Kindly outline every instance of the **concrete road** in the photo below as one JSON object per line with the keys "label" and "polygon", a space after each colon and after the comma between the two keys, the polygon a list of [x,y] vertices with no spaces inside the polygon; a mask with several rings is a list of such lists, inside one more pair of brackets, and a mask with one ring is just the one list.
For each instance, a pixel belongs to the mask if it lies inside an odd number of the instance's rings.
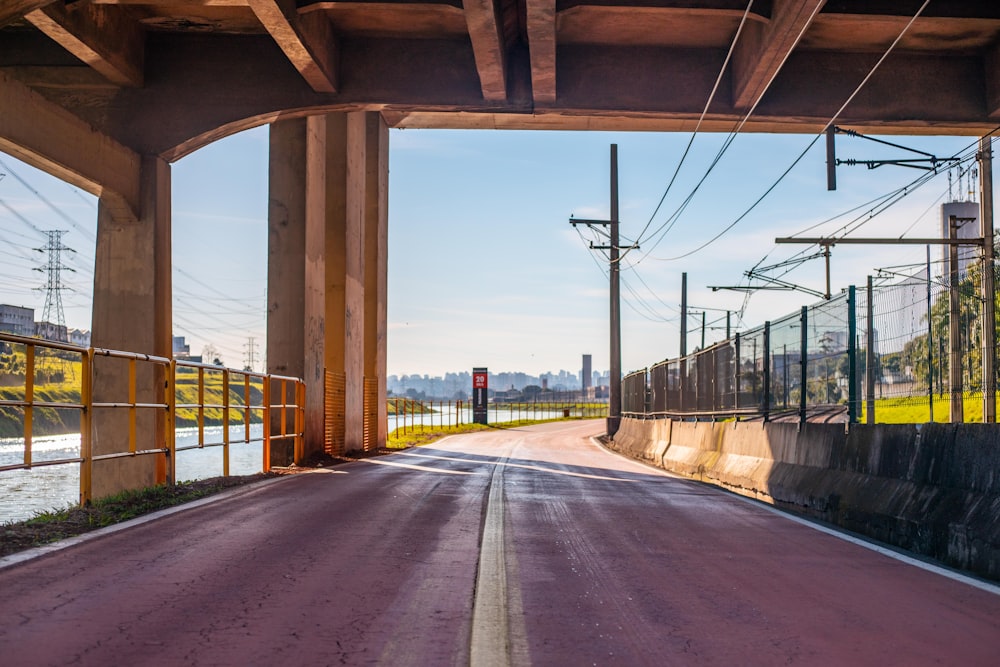
{"label": "concrete road", "polygon": [[574,422],[455,437],[429,447],[282,480],[245,493],[101,537],[0,572],[0,665],[690,665],[1000,665],[1000,595],[996,588],[955,580],[835,537],[734,496],[660,473],[599,449],[587,439],[602,430],[601,422]]}

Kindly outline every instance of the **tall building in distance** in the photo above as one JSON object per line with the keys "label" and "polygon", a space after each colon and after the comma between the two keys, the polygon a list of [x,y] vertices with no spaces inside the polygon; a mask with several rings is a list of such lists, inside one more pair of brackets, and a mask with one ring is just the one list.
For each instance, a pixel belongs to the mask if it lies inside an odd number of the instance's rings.
{"label": "tall building in distance", "polygon": [[[978,201],[952,201],[941,205],[941,236],[944,240],[950,237],[949,228],[949,220],[953,215],[957,220],[956,237],[962,239],[974,239],[980,237],[980,230],[979,217],[980,209]],[[980,255],[979,247],[972,245],[958,246],[958,269],[960,276],[964,276],[971,265],[976,262]],[[949,247],[942,245],[943,260],[942,271],[945,276],[950,275]]]}
{"label": "tall building in distance", "polygon": [[582,357],[581,388],[585,391],[592,387],[592,355],[588,354],[584,354]]}

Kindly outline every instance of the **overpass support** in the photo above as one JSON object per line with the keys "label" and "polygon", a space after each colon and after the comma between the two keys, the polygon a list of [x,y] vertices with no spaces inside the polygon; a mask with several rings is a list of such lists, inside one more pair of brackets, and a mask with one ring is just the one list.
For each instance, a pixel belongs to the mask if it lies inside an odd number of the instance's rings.
{"label": "overpass support", "polygon": [[386,370],[387,366],[387,263],[388,241],[388,175],[389,141],[388,126],[380,113],[366,113],[366,165],[365,268],[365,357],[364,374],[375,386],[376,407],[368,412],[377,420],[373,431],[377,446],[384,446],[387,436]]}
{"label": "overpass support", "polygon": [[[146,156],[141,159],[136,174],[122,176],[136,179],[140,185],[139,212],[137,217],[124,216],[119,197],[102,195],[99,200],[93,300],[92,343],[95,348],[144,351],[168,359],[172,354],[171,323],[171,191],[170,166],[161,158]],[[165,482],[168,460],[161,454],[94,461],[93,470],[93,498],[100,498],[123,490],[151,486]],[[130,451],[128,410],[104,408],[95,410],[93,417],[93,452],[94,456]],[[129,368],[126,360],[97,356],[94,366],[94,402],[123,403],[129,399]],[[137,416],[135,449],[139,451],[166,447],[163,410],[139,410]],[[166,367],[140,362],[136,368],[137,403],[164,403]]]}
{"label": "overpass support", "polygon": [[[323,449],[323,380],[325,316],[323,302],[325,271],[324,238],[327,127],[322,116],[306,118],[275,122],[270,128],[269,157],[267,364],[269,373],[301,377],[306,383],[305,437],[304,456]],[[293,459],[292,442],[272,443],[271,465],[288,465]]]}
{"label": "overpass support", "polygon": [[[326,439],[349,451],[385,444],[386,249],[387,234],[388,129],[379,113],[349,112],[278,122],[271,125],[268,298],[268,372],[302,376],[307,384],[305,456],[322,451]],[[324,370],[345,379],[344,419],[324,424]],[[283,465],[291,461],[291,452],[272,448],[272,464]],[[337,432],[325,435],[325,427]]]}
{"label": "overpass support", "polygon": [[376,447],[385,443],[386,275],[388,158],[388,129],[380,114],[372,111],[327,115],[327,154],[326,319],[326,368],[345,377],[345,420],[335,427],[344,429],[332,439],[349,451]]}

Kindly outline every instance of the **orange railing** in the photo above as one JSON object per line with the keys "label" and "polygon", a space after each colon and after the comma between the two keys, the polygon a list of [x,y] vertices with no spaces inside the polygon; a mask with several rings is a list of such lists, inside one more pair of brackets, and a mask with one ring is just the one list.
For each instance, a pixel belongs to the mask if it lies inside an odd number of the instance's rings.
{"label": "orange railing", "polygon": [[[298,378],[250,372],[144,354],[75,345],[0,333],[0,350],[9,367],[0,369],[0,378],[6,378],[0,394],[0,411],[22,415],[23,459],[17,463],[0,465],[0,472],[63,464],[80,464],[80,503],[91,500],[94,461],[164,454],[172,464],[167,466],[166,481],[175,484],[176,455],[186,450],[222,446],[223,475],[229,476],[230,427],[234,425],[233,412],[240,414],[234,424],[244,424],[243,437],[235,441],[241,443],[262,442],[262,470],[269,471],[271,442],[293,439],[296,461],[303,455],[305,384]],[[33,429],[40,410],[71,411],[79,417],[80,456],[38,460],[33,455]],[[64,383],[60,398],[77,395],[79,400],[55,400],[38,396],[39,356],[51,359],[60,354],[63,363],[69,361],[75,377],[75,360],[79,358],[79,378],[75,388]],[[127,447],[115,452],[94,453],[95,414],[127,413]],[[127,394],[124,400],[94,400],[95,362],[105,359],[127,364],[127,390],[115,382],[117,391]],[[193,419],[198,427],[198,443],[181,447],[176,446],[176,425]],[[205,421],[218,421],[222,427],[222,441],[205,441]],[[179,383],[190,384],[195,380],[197,400],[178,403]],[[140,415],[153,413],[153,428],[144,428],[140,439]],[[251,437],[251,423],[258,419],[264,425],[261,437]],[[206,398],[207,388],[214,384],[221,399],[211,403]],[[153,447],[140,447],[140,441],[149,442],[152,435]],[[55,375],[65,381],[65,370]],[[99,394],[106,394],[110,389],[104,386]],[[23,372],[23,379],[18,387],[17,379]],[[112,375],[124,379],[124,372]]]}

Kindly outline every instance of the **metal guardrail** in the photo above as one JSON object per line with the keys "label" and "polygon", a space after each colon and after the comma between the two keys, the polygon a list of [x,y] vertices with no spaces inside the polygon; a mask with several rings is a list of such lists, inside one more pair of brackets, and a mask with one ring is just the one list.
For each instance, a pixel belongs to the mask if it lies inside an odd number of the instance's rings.
{"label": "metal guardrail", "polygon": [[[387,402],[391,409],[387,417],[387,430],[389,434],[405,435],[419,431],[454,428],[473,423],[472,402],[460,400],[425,400],[407,397],[388,397]],[[608,406],[606,402],[569,401],[544,401],[518,401],[503,403],[490,402],[487,412],[488,424],[516,423],[522,421],[540,421],[562,418],[607,418]]]}
{"label": "metal guardrail", "polygon": [[[91,500],[94,461],[163,454],[173,463],[178,452],[219,446],[223,448],[223,474],[229,476],[230,430],[233,412],[240,413],[245,432],[239,443],[263,442],[262,470],[269,471],[271,442],[293,439],[296,460],[303,455],[305,383],[299,378],[250,372],[138,353],[82,346],[0,333],[0,344],[12,348],[21,347],[24,351],[24,377],[20,398],[0,399],[0,408],[12,408],[23,411],[24,456],[21,463],[0,466],[0,472],[75,463],[80,465],[80,504]],[[80,411],[80,457],[34,460],[32,449],[35,412],[40,409]],[[39,350],[61,351],[80,357],[79,402],[45,401],[36,397],[36,363]],[[97,412],[127,410],[128,418],[128,444],[126,450],[95,455],[93,451],[94,417]],[[94,362],[99,358],[121,359],[127,363],[127,398],[123,401],[94,401]],[[154,436],[163,446],[138,449],[138,415],[148,411],[161,414]],[[198,444],[182,447],[176,446],[175,430],[178,414],[186,416],[194,413],[198,429]],[[139,401],[140,389],[158,395],[155,386],[140,386],[140,367],[153,366],[153,385],[161,377],[163,402]],[[198,399],[193,403],[177,403],[178,379],[190,380],[195,375]],[[214,412],[221,416],[222,441],[205,442],[206,415]],[[213,384],[221,387],[221,403],[206,402],[206,388]],[[251,437],[251,425],[256,413],[264,426],[261,437]],[[175,465],[168,465],[166,477],[167,484],[175,484]]]}

